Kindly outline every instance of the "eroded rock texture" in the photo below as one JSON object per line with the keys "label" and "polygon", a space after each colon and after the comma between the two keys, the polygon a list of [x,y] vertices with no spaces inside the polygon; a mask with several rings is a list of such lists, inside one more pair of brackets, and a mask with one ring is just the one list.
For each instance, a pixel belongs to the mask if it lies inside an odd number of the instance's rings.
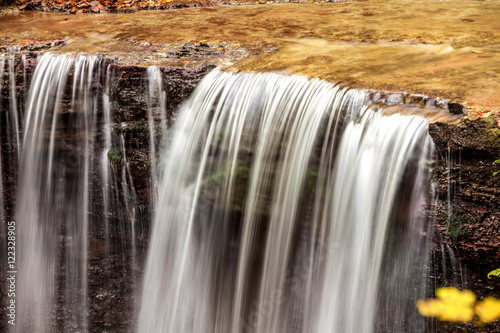
{"label": "eroded rock texture", "polygon": [[[500,174],[494,175],[500,169],[500,165],[492,163],[500,157],[500,129],[497,125],[494,114],[486,118],[465,119],[458,123],[445,123],[437,122],[430,125],[429,131],[438,149],[439,159],[434,170],[434,181],[436,185],[437,204],[433,213],[435,217],[435,229],[434,244],[432,248],[432,264],[431,283],[436,287],[452,285],[473,290],[481,298],[487,296],[500,297],[500,278],[487,278],[488,272],[500,267]],[[459,331],[477,331],[473,325],[457,326],[440,322],[439,327],[445,331],[453,328]],[[498,324],[490,324],[485,327],[492,332],[497,332],[499,328]]]}

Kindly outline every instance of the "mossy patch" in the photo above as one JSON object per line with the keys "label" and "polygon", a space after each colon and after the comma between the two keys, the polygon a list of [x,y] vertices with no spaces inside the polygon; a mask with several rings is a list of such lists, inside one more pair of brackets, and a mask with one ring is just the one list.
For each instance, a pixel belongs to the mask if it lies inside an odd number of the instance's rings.
{"label": "mossy patch", "polygon": [[471,223],[470,219],[466,216],[465,216],[460,208],[451,208],[448,217],[446,221],[446,233],[454,243],[464,236],[468,234],[469,231],[466,225]]}
{"label": "mossy patch", "polygon": [[134,132],[139,133],[147,131],[149,135],[149,129],[148,124],[144,121],[140,120],[142,121],[134,121],[127,124],[128,125],[122,128],[123,132]]}
{"label": "mossy patch", "polygon": [[[230,172],[230,168],[226,167],[220,169],[216,172],[209,176],[203,181],[202,188],[208,188],[215,185],[221,185],[229,176]],[[239,165],[235,167],[234,176],[236,181],[245,181],[248,179],[248,175],[250,171],[248,167],[243,165]]]}
{"label": "mossy patch", "polygon": [[314,170],[309,170],[307,174],[306,185],[307,187],[307,191],[313,191],[315,190],[318,178],[318,172]]}
{"label": "mossy patch", "polygon": [[123,156],[122,151],[118,148],[114,147],[110,149],[109,150],[107,154],[107,155],[110,162],[114,167],[118,167],[122,165],[123,161]]}

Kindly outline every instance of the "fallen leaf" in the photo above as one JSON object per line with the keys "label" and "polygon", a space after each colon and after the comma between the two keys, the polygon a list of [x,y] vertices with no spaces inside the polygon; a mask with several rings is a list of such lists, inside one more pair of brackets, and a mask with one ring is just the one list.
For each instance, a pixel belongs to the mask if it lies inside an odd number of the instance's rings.
{"label": "fallen leaf", "polygon": [[439,316],[442,311],[443,311],[444,305],[440,300],[434,299],[429,299],[427,300],[419,300],[417,303],[417,307],[420,314],[427,317],[435,317]]}
{"label": "fallen leaf", "polygon": [[436,317],[442,321],[462,322],[465,323],[470,322],[474,316],[474,311],[472,306],[476,300],[474,293],[469,290],[462,291],[452,287],[445,287],[443,288],[439,288],[436,292],[437,299],[418,300],[417,304],[417,308],[422,315],[430,317]]}
{"label": "fallen leaf", "polygon": [[484,323],[488,323],[493,322],[500,319],[500,300],[493,297],[486,297],[476,305],[475,309],[478,316],[480,320]]}
{"label": "fallen leaf", "polygon": [[484,51],[478,50],[472,50],[473,53],[480,54],[484,53]]}

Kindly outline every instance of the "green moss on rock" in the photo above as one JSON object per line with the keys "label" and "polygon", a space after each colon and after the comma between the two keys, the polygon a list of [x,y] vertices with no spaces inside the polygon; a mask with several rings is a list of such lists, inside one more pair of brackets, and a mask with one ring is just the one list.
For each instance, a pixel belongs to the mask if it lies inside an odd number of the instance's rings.
{"label": "green moss on rock", "polygon": [[123,156],[122,151],[118,148],[112,147],[114,148],[109,149],[107,155],[110,162],[114,167],[118,167],[122,165],[123,161]]}

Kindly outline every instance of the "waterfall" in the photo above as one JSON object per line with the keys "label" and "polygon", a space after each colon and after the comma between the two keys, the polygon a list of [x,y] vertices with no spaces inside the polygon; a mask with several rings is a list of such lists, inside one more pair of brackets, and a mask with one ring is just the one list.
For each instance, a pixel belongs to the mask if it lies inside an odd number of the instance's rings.
{"label": "waterfall", "polygon": [[1,217],[10,219],[12,214],[11,209],[15,200],[8,192],[10,187],[15,184],[16,173],[19,161],[21,144],[20,139],[22,134],[23,108],[23,101],[20,95],[21,89],[21,74],[23,74],[23,86],[25,85],[26,69],[24,57],[20,57],[20,61],[16,61],[17,48],[8,48],[7,54],[0,54],[0,105],[4,107],[0,116],[0,124],[2,127],[2,133],[0,133],[0,191],[0,203],[1,201],[0,214]]}
{"label": "waterfall", "polygon": [[[427,131],[427,120],[414,116],[390,115],[372,106],[367,92],[304,77],[269,74],[235,74],[212,70],[181,109],[165,147],[167,126],[165,81],[159,67],[151,66],[145,71],[143,96],[138,113],[123,112],[119,103],[120,68],[95,55],[45,53],[39,57],[30,83],[15,74],[29,72],[25,57],[0,56],[0,77],[8,78],[10,86],[3,87],[8,100],[0,121],[6,130],[0,134],[0,201],[15,207],[15,215],[0,206],[0,216],[15,220],[18,235],[17,318],[13,332],[77,332],[130,329],[136,287],[147,237],[143,234],[144,202],[157,201],[143,284],[138,326],[139,332],[418,332],[422,320],[416,315],[414,301],[424,296],[429,227],[420,205],[428,198],[430,165],[434,153]],[[18,174],[16,201],[2,190],[12,191]],[[29,94],[20,99],[20,85],[29,86]]]}
{"label": "waterfall", "polygon": [[[46,54],[40,57],[32,82],[27,102],[20,170],[16,216],[19,232],[19,262],[19,318],[16,332],[32,331],[35,327],[38,332],[65,331],[85,331],[87,326],[87,271],[89,191],[92,145],[95,127],[95,113],[97,97],[93,92],[93,85],[101,70],[101,61],[95,56],[56,55]],[[54,314],[64,319],[56,324]]]}
{"label": "waterfall", "polygon": [[[138,164],[142,172],[147,169],[148,154],[141,155],[142,146],[133,151],[130,145],[143,128],[143,119],[149,119],[154,128],[166,128],[165,93],[159,68],[151,69],[151,82],[145,82],[144,110],[132,121],[122,113],[116,91],[120,81],[120,68],[97,55],[45,53],[38,58],[37,65],[30,83],[23,117],[18,103],[19,124],[23,123],[23,131],[16,131],[12,123],[14,108],[11,103],[0,122],[6,120],[8,129],[0,138],[14,153],[0,153],[0,175],[4,171],[2,167],[7,165],[10,173],[17,172],[18,152],[20,161],[14,221],[18,230],[17,323],[11,330],[15,332],[53,332],[58,331],[79,332],[108,330],[113,321],[122,330],[132,325],[138,279],[141,268],[149,214],[143,205],[156,195],[153,186],[149,187],[148,179],[140,179],[137,174]],[[150,136],[153,146],[151,161],[155,159],[162,144],[154,130]],[[0,71],[8,70],[7,75],[12,78],[13,59],[9,62],[2,57],[0,61]],[[133,182],[138,178],[141,182],[138,193]],[[6,86],[9,97],[15,89]],[[20,148],[16,136],[23,142]],[[0,189],[4,186],[1,178]]]}
{"label": "waterfall", "polygon": [[[418,209],[423,200],[418,200],[424,193],[421,188],[427,177],[424,175],[426,164],[432,154],[430,140],[426,133],[427,123],[424,119],[394,115],[386,118],[380,114],[369,113],[361,119],[360,124],[349,123],[343,134],[332,179],[328,182],[333,200],[327,215],[331,230],[327,234],[328,242],[338,248],[327,258],[323,283],[320,292],[320,314],[316,332],[371,332],[374,324],[377,304],[378,289],[380,282],[384,283],[384,297],[408,296],[400,284],[412,279],[411,273],[415,271],[407,261],[417,257],[419,249],[421,258],[425,254],[427,247],[415,247],[411,239],[406,240],[404,233],[398,232],[395,237],[402,237],[403,244],[390,244],[393,233],[402,227],[396,224],[406,224],[412,228],[418,228]],[[385,274],[381,274],[382,268],[386,260],[395,261]],[[408,314],[404,313],[401,317],[392,318],[399,324],[401,320],[409,320]],[[389,244],[393,247],[388,257],[385,252]],[[401,274],[407,279],[401,281],[394,280]],[[408,300],[410,304],[417,300],[418,294]],[[402,309],[394,304],[391,310],[396,312]],[[391,288],[396,290],[400,295],[391,294]],[[405,199],[405,191],[409,192],[409,199]],[[394,258],[394,253],[399,254],[402,258]],[[397,209],[408,210],[401,212]]]}
{"label": "waterfall", "polygon": [[20,127],[21,129],[17,101],[16,87],[15,64],[15,53],[10,52],[8,56],[9,77],[10,85],[9,95],[10,105],[10,110],[9,117],[11,118],[11,122],[10,126],[15,129],[12,132],[14,136],[14,143],[17,149],[15,149],[19,159],[21,142],[20,139]]}
{"label": "waterfall", "polygon": [[[166,94],[163,88],[163,81],[161,71],[159,66],[149,66],[146,71],[146,76],[148,84],[148,105],[147,112],[149,132],[149,153],[151,164],[151,180],[153,188],[152,195],[152,201],[156,200],[158,189],[158,167],[157,156],[160,150],[163,148],[164,138],[158,138],[158,133],[165,133],[167,129],[166,100]],[[155,127],[159,122],[159,130]]]}
{"label": "waterfall", "polygon": [[370,108],[367,93],[318,80],[271,74],[233,74],[215,70],[205,77],[179,114],[163,169],[145,273],[138,327],[138,332],[288,332],[383,332],[418,331],[419,321],[414,309],[414,300],[424,295],[428,226],[419,209],[428,194],[429,166],[433,156],[433,147],[427,132],[427,120],[415,116],[387,115]]}
{"label": "waterfall", "polygon": [[[2,141],[2,137],[0,134],[0,222],[4,224],[5,218],[5,213],[4,190],[3,180],[4,176],[2,164],[2,159],[3,161],[2,155],[3,145]],[[0,107],[2,104],[2,96],[1,92],[3,91],[3,81],[4,69],[5,65],[4,54],[0,54]],[[0,128],[2,124],[2,119],[0,116]]]}

